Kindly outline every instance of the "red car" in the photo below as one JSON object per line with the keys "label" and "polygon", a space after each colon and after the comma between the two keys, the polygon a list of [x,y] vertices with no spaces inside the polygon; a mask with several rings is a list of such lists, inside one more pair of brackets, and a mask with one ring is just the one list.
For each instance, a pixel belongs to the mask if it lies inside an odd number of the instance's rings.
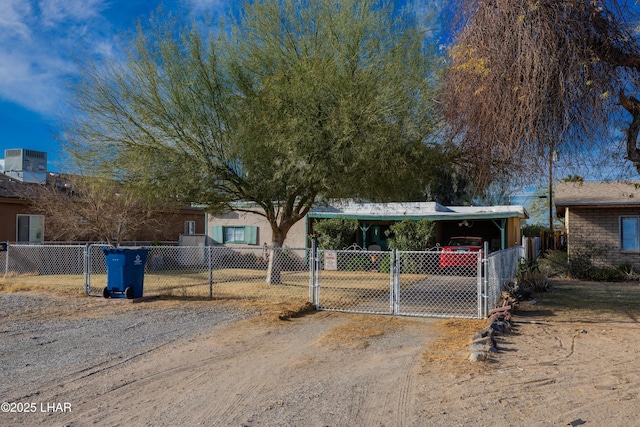
{"label": "red car", "polygon": [[442,247],[439,263],[440,268],[455,267],[477,267],[478,263],[478,252],[483,249],[484,240],[480,237],[452,237],[447,244]]}

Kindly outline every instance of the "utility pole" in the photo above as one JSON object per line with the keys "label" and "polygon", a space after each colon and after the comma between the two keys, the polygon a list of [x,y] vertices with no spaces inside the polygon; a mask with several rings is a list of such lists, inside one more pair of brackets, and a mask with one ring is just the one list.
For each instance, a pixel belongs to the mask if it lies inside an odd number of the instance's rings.
{"label": "utility pole", "polygon": [[553,159],[555,154],[553,147],[553,142],[550,147],[549,164],[549,222],[549,227],[552,234],[554,230],[553,221]]}
{"label": "utility pole", "polygon": [[556,245],[554,229],[553,220],[553,164],[557,159],[557,154],[554,148],[554,142],[552,141],[550,146],[549,161],[549,222],[549,226],[552,242],[553,249],[555,249]]}

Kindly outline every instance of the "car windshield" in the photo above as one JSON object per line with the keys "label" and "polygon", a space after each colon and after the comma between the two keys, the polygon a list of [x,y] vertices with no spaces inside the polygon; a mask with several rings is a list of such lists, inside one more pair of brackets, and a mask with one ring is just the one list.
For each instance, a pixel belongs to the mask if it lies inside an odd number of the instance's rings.
{"label": "car windshield", "polygon": [[481,246],[481,239],[467,238],[454,238],[456,239],[451,239],[448,244],[448,246]]}

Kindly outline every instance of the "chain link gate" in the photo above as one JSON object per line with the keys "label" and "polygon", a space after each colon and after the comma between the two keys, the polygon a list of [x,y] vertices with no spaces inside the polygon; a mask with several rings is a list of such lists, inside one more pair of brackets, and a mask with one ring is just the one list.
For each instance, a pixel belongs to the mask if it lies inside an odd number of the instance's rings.
{"label": "chain link gate", "polygon": [[456,318],[480,318],[482,314],[482,252],[467,252],[463,253],[439,251],[396,251],[396,284],[395,288],[396,306],[393,314],[399,315]]}
{"label": "chain link gate", "polygon": [[[479,318],[482,314],[482,252],[465,253],[434,251],[364,251],[340,250],[336,251],[318,250],[313,275],[313,301],[317,309],[362,313],[403,315],[412,316]],[[446,265],[460,265],[456,267],[441,268],[441,257],[447,257]]]}
{"label": "chain link gate", "polygon": [[320,310],[330,310],[377,314],[393,314],[394,309],[393,288],[394,284],[393,279],[394,259],[391,252],[378,251],[326,250],[318,250],[314,283],[316,308]]}

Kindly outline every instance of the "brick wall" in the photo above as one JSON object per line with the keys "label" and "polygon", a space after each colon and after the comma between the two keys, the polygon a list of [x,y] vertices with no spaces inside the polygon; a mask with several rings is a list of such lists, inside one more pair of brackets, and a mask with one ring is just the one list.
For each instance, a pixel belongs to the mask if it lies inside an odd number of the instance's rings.
{"label": "brick wall", "polygon": [[620,251],[619,217],[626,215],[640,215],[640,208],[586,208],[572,207],[568,208],[567,223],[568,252],[570,257],[578,251],[604,249],[603,254],[593,260],[596,266],[615,266],[622,263],[630,263],[640,270],[640,251]]}

